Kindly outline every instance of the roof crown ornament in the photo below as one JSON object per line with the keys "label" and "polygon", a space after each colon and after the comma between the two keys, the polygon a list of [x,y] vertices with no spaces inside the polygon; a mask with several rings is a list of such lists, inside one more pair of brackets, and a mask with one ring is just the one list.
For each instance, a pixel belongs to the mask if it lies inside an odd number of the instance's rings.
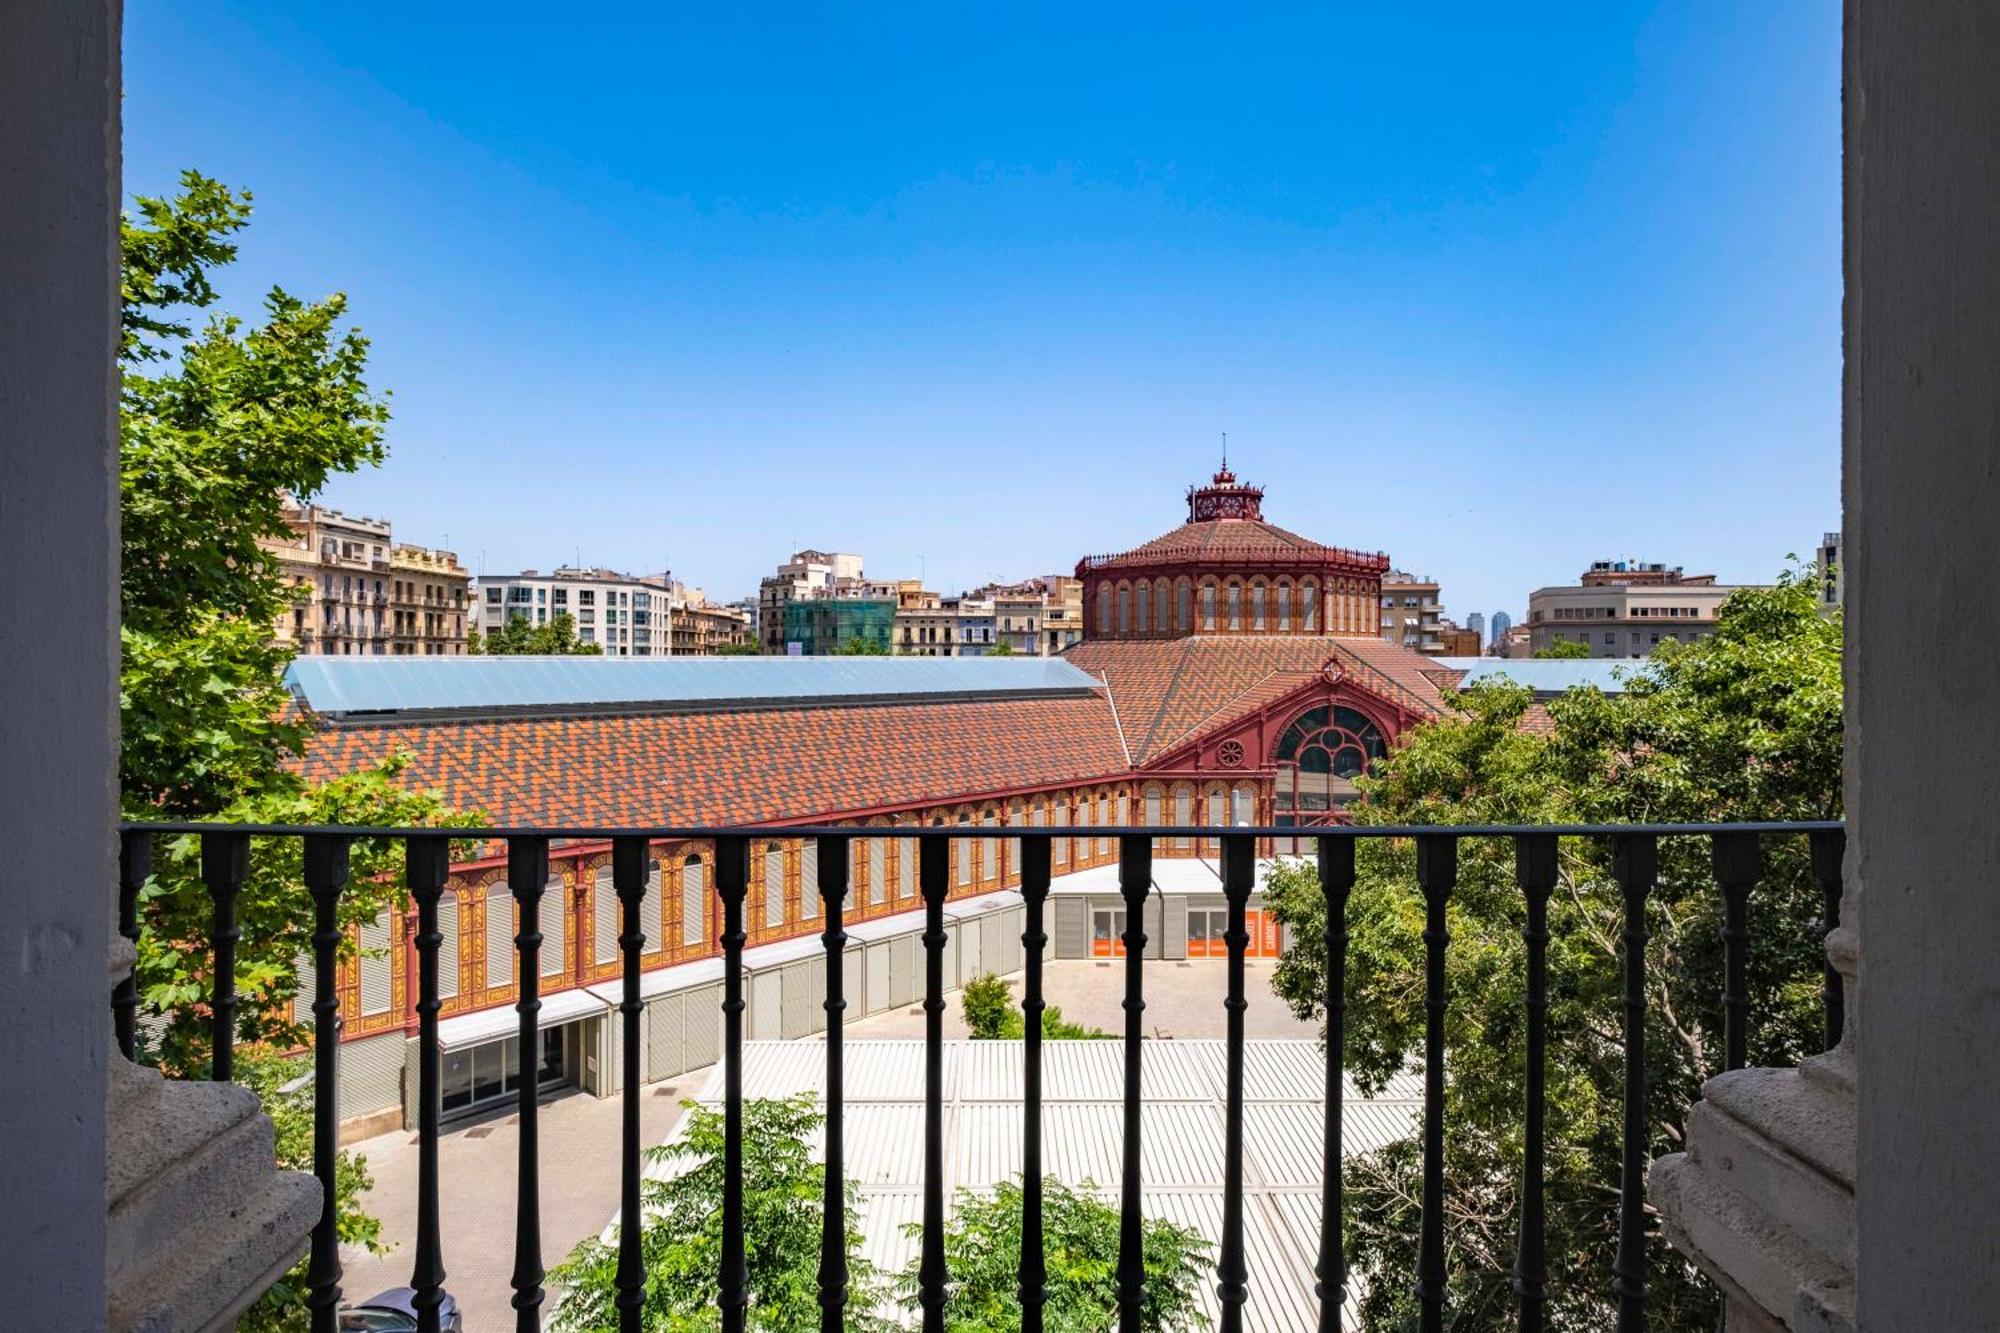
{"label": "roof crown ornament", "polygon": [[1226,435],[1221,465],[1208,486],[1190,487],[1187,494],[1190,523],[1230,519],[1261,521],[1261,503],[1264,493],[1263,488],[1240,483],[1227,465]]}

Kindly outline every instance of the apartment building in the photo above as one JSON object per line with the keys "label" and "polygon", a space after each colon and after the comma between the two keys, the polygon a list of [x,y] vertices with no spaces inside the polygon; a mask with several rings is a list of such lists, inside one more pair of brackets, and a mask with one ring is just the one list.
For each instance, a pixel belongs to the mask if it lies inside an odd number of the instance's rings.
{"label": "apartment building", "polygon": [[283,515],[291,533],[286,539],[261,543],[277,559],[281,576],[291,588],[291,601],[274,626],[277,639],[305,655],[456,655],[465,651],[469,575],[453,552],[394,542],[389,520],[352,516],[315,504],[286,501]]}
{"label": "apartment building", "polygon": [[981,656],[1003,649],[1019,656],[1055,656],[1080,641],[1083,635],[1083,584],[1070,576],[1046,576],[1012,584],[991,584],[950,598],[922,588],[904,598],[896,614],[891,652],[907,656]]}
{"label": "apartment building", "polygon": [[1712,634],[1718,609],[1741,585],[1720,585],[1711,574],[1688,575],[1680,566],[1624,560],[1595,561],[1575,585],[1544,587],[1530,594],[1527,626],[1530,652],[1541,652],[1560,642],[1586,645],[1593,657],[1636,658],[1645,656],[1664,642],[1691,642]]}
{"label": "apartment building", "polygon": [[1443,633],[1444,626],[1439,584],[1434,578],[1392,569],[1382,576],[1380,632],[1383,638],[1417,652],[1432,656],[1445,655],[1447,647]]}
{"label": "apartment building", "polygon": [[1842,532],[1829,530],[1823,536],[1815,554],[1815,572],[1819,582],[1818,598],[1822,612],[1829,613],[1844,605],[1845,597],[1843,549]]}
{"label": "apartment building", "polygon": [[796,552],[772,574],[760,581],[756,622],[764,652],[781,655],[787,653],[786,608],[792,603],[834,596],[863,582],[863,558],[858,554],[805,549]]}
{"label": "apartment building", "polygon": [[599,645],[607,656],[642,657],[709,654],[724,646],[750,641],[750,620],[739,608],[709,605],[698,589],[688,589],[666,574],[634,576],[608,569],[564,566],[546,574],[532,569],[517,574],[480,577],[480,628],[488,634],[517,617],[539,626],[564,613],[573,617],[580,640]]}

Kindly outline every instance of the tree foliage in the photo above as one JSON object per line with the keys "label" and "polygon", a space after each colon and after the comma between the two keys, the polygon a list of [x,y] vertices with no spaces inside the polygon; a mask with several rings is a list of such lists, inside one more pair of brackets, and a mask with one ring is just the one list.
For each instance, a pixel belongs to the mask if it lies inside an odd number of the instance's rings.
{"label": "tree foliage", "polygon": [[[960,1190],[943,1241],[950,1282],[944,1313],[948,1333],[1017,1333],[1022,1326],[1017,1274],[1022,1250],[1023,1185],[1018,1181],[1005,1181],[988,1197]],[[1054,1178],[1043,1179],[1044,1254],[1047,1273],[1046,1329],[1051,1333],[1099,1333],[1116,1323],[1120,1218],[1118,1208],[1096,1196],[1089,1181],[1075,1189]],[[1151,1333],[1201,1329],[1210,1324],[1199,1304],[1198,1291],[1212,1272],[1208,1242],[1197,1232],[1157,1217],[1143,1221],[1141,1255],[1145,1275],[1139,1327]],[[905,1309],[918,1311],[919,1273],[915,1265],[900,1278],[897,1288]],[[921,1236],[921,1224],[909,1224],[909,1235]]]}
{"label": "tree foliage", "polygon": [[[288,539],[283,497],[312,498],[333,475],[381,463],[388,406],[365,383],[367,341],[345,324],[346,300],[337,294],[312,303],[272,288],[257,322],[207,312],[216,302],[215,272],[236,258],[235,236],[249,222],[250,197],[190,170],[173,197],[140,197],[121,227],[121,803],[128,817],[373,825],[478,822],[432,796],[400,787],[401,759],[315,787],[303,782],[294,768],[312,729],[281,684],[290,651],[274,641],[273,625],[292,597],[263,543]],[[281,1165],[309,1166],[311,1092],[282,1092],[291,1065],[270,1053],[302,1044],[310,1034],[293,1020],[297,957],[306,949],[311,920],[297,840],[255,839],[237,909],[238,1067],[277,1125]],[[214,992],[209,894],[200,877],[197,839],[165,839],[141,895],[137,968],[143,1057],[178,1077],[205,1077],[211,1043],[209,998]],[[371,920],[401,897],[400,858],[389,845],[363,840],[354,849],[352,886],[341,908],[344,925]],[[367,1181],[363,1160],[342,1154],[338,1203],[343,1240],[374,1245],[380,1230],[355,1204]],[[250,1328],[298,1327],[303,1318],[301,1272],[295,1269],[244,1319]]]}
{"label": "tree foliage", "polygon": [[[961,1010],[973,1039],[1021,1039],[1025,1034],[1026,1022],[1024,1009],[1015,1003],[1008,984],[996,974],[986,973],[966,983],[961,992]],[[1042,1034],[1045,1039],[1106,1039],[1115,1035],[1094,1027],[1065,1020],[1059,1006],[1045,1005],[1042,1016]]]}
{"label": "tree foliage", "polygon": [[[823,1217],[824,1165],[811,1160],[810,1141],[824,1119],[810,1094],[784,1099],[753,1099],[743,1102],[744,1220],[749,1301],[748,1327],[761,1333],[811,1333],[820,1327],[817,1278]],[[720,1268],[724,1174],[724,1117],[720,1111],[688,1102],[686,1128],[678,1139],[648,1151],[649,1175],[642,1188],[641,1248],[645,1286],[641,1325],[649,1333],[702,1333],[719,1328]],[[617,1233],[607,1239],[586,1239],[549,1276],[563,1291],[549,1326],[558,1333],[614,1333],[619,1327],[616,1299]],[[894,1326],[872,1313],[886,1293],[861,1250],[862,1236],[854,1224],[857,1188],[848,1181],[849,1329],[885,1331]]]}
{"label": "tree foliage", "polygon": [[[1579,688],[1546,705],[1553,730],[1523,729],[1530,693],[1499,682],[1465,694],[1460,716],[1422,726],[1364,782],[1357,823],[1432,824],[1829,819],[1841,814],[1840,620],[1819,615],[1809,585],[1787,575],[1775,589],[1739,592],[1722,607],[1713,637],[1662,649],[1620,695]],[[1448,914],[1446,1212],[1452,1328],[1477,1331],[1510,1326],[1519,1164],[1522,1160],[1525,974],[1522,901],[1504,840],[1465,839]],[[1621,898],[1603,845],[1564,838],[1549,918],[1547,1210],[1552,1328],[1584,1330],[1609,1326],[1618,1203],[1622,1094]],[[1649,1157],[1676,1150],[1701,1082],[1722,1069],[1720,906],[1706,838],[1662,839],[1659,886],[1647,905],[1646,1113]],[[1366,839],[1357,844],[1357,882],[1349,902],[1348,1061],[1360,1083],[1373,1088],[1422,1058],[1425,920],[1410,842]],[[1751,902],[1751,1064],[1788,1065],[1819,1049],[1821,989],[1820,903],[1803,839],[1766,839],[1765,872]],[[1371,1330],[1415,1326],[1410,1281],[1419,1233],[1420,1155],[1408,1140],[1348,1163],[1350,1256]],[[1273,983],[1301,1016],[1323,1015],[1323,901],[1313,872],[1298,863],[1274,873],[1267,898],[1295,934]],[[1690,1331],[1715,1327],[1715,1296],[1662,1241],[1655,1226],[1649,1238],[1651,1328]]]}
{"label": "tree foliage", "polygon": [[1557,640],[1534,652],[1533,657],[1537,659],[1586,659],[1591,657],[1591,651],[1587,644],[1581,642],[1568,640]]}
{"label": "tree foliage", "polygon": [[854,656],[878,656],[889,655],[886,643],[875,637],[855,633],[833,650],[833,655]]}
{"label": "tree foliage", "polygon": [[506,655],[603,655],[601,644],[584,641],[579,637],[574,619],[567,611],[555,613],[545,625],[532,625],[524,615],[511,613],[501,627],[482,637],[476,628],[469,633],[468,650],[473,654]]}

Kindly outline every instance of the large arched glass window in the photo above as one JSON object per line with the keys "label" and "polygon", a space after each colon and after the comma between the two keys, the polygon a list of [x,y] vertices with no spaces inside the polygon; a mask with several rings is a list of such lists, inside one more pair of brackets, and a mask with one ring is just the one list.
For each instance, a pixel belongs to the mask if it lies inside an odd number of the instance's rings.
{"label": "large arched glass window", "polygon": [[1212,583],[1205,583],[1201,590],[1202,616],[1202,628],[1204,632],[1213,632],[1216,627],[1216,586]]}
{"label": "large arched glass window", "polygon": [[1318,632],[1318,584],[1309,580],[1301,584],[1299,592],[1301,629],[1308,633]]}
{"label": "large arched glass window", "polygon": [[1129,634],[1131,626],[1131,588],[1129,584],[1120,583],[1117,590],[1117,633],[1121,635]]}
{"label": "large arched glass window", "polygon": [[1289,633],[1292,626],[1292,602],[1294,591],[1289,581],[1281,581],[1275,588],[1276,616],[1276,627],[1279,633]]}
{"label": "large arched glass window", "polygon": [[1133,631],[1142,634],[1147,633],[1149,618],[1150,596],[1150,584],[1142,578],[1135,586]]}
{"label": "large arched glass window", "polygon": [[1155,610],[1154,619],[1154,631],[1163,634],[1169,630],[1169,597],[1170,591],[1168,583],[1163,579],[1155,584],[1154,601]]}
{"label": "large arched glass window", "polygon": [[1266,629],[1266,585],[1260,581],[1253,583],[1251,590],[1251,621],[1253,631],[1261,633]]}
{"label": "large arched glass window", "polygon": [[1323,822],[1325,814],[1352,800],[1359,793],[1354,781],[1386,754],[1386,744],[1379,728],[1357,709],[1335,705],[1323,705],[1303,712],[1282,731],[1275,749],[1275,817],[1279,824]]}
{"label": "large arched glass window", "polygon": [[1185,634],[1192,631],[1192,584],[1185,578],[1178,580],[1175,588],[1176,602],[1175,628],[1178,633]]}
{"label": "large arched glass window", "polygon": [[1113,633],[1113,591],[1111,585],[1099,585],[1097,596],[1097,628],[1099,636],[1108,637]]}
{"label": "large arched glass window", "polygon": [[1228,615],[1227,628],[1233,632],[1242,630],[1242,586],[1232,581],[1227,587],[1227,609]]}

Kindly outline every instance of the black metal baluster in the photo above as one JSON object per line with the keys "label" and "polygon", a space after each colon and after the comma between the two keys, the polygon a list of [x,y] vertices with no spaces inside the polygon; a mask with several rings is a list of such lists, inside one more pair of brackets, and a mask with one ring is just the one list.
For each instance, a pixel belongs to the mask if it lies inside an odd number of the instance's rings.
{"label": "black metal baluster", "polygon": [[409,890],[418,907],[418,930],[415,942],[419,964],[419,1148],[417,1233],[411,1281],[419,1333],[439,1333],[444,1278],[439,1209],[438,1145],[441,1089],[438,1029],[439,997],[438,954],[442,939],[438,926],[438,905],[449,874],[450,840],[444,837],[410,837],[406,844],[406,877]]}
{"label": "black metal baluster", "polygon": [[[152,836],[149,832],[128,830],[121,833],[118,914],[119,934],[136,947],[139,937],[137,899],[151,869]],[[116,1039],[119,1050],[127,1060],[136,1059],[136,1012],[138,1000],[136,973],[128,970],[114,989],[112,1003]]]}
{"label": "black metal baluster", "polygon": [[621,1203],[617,1265],[614,1280],[620,1333],[641,1333],[645,1282],[641,1249],[643,1222],[640,1188],[642,1147],[640,1142],[641,1022],[644,1006],[640,997],[640,972],[646,937],[640,915],[648,880],[648,840],[643,837],[624,837],[613,840],[613,886],[620,901],[622,929],[618,938],[622,965],[621,1155]]}
{"label": "black metal baluster", "polygon": [[234,971],[236,948],[240,935],[236,920],[236,901],[248,869],[249,835],[235,832],[202,833],[201,838],[201,871],[211,897],[212,991],[212,1040],[211,1079],[222,1083],[233,1079],[234,1021],[238,1004]]}
{"label": "black metal baluster", "polygon": [[1645,946],[1649,936],[1645,919],[1646,900],[1657,879],[1657,839],[1650,835],[1624,834],[1613,837],[1613,873],[1623,893],[1624,1050],[1625,1076],[1619,1238],[1614,1267],[1619,1333],[1637,1333],[1644,1328],[1647,1269],[1645,1245],[1644,1187],[1647,1158],[1645,1107]]}
{"label": "black metal baluster", "polygon": [[1022,1333],[1042,1333],[1047,1295],[1043,1224],[1042,1092],[1043,953],[1048,939],[1043,926],[1051,876],[1052,842],[1046,835],[1021,838],[1021,891],[1024,903],[1024,930],[1021,938],[1024,949],[1023,1186],[1022,1238],[1018,1280]]}
{"label": "black metal baluster", "polygon": [[949,889],[949,840],[940,834],[921,838],[919,867],[920,889],[925,908],[926,990],[923,1008],[926,1015],[924,1187],[923,1226],[919,1272],[919,1301],[925,1333],[943,1333],[948,1276],[944,1251],[944,1225],[942,1114],[942,968],[945,943],[943,910]]}
{"label": "black metal baluster", "polygon": [[1245,1025],[1245,953],[1248,942],[1246,919],[1247,901],[1255,882],[1255,844],[1249,836],[1225,835],[1220,840],[1222,883],[1227,905],[1226,1075],[1225,1142],[1223,1217],[1217,1288],[1223,1333],[1241,1333],[1248,1277],[1244,1250],[1243,1185],[1243,1093]]}
{"label": "black metal baluster", "polygon": [[519,1132],[515,1263],[511,1278],[517,1333],[539,1333],[544,1271],[540,1240],[538,1104],[541,1058],[539,1024],[539,956],[543,938],[539,928],[540,904],[548,877],[549,838],[542,836],[522,836],[508,839],[508,882],[518,908],[517,961],[517,997],[519,1060],[521,1072],[517,1115]]}
{"label": "black metal baluster", "polygon": [[1724,949],[1723,995],[1725,1044],[1724,1070],[1737,1070],[1746,1066],[1750,1003],[1747,982],[1749,944],[1748,899],[1761,873],[1760,843],[1757,834],[1737,832],[1712,835],[1712,869],[1723,900],[1723,918],[1720,934]]}
{"label": "black metal baluster", "polygon": [[1444,1064],[1446,1001],[1447,904],[1457,875],[1457,842],[1454,835],[1421,835],[1416,839],[1417,879],[1426,903],[1426,925],[1422,936],[1426,949],[1425,1101],[1422,1152],[1423,1164],[1421,1234],[1417,1281],[1421,1333],[1443,1333],[1446,1284],[1443,1214]]}
{"label": "black metal baluster", "polygon": [[1144,906],[1151,879],[1152,839],[1150,835],[1120,837],[1120,890],[1125,906],[1125,928],[1122,938],[1125,983],[1124,1086],[1124,1132],[1119,1251],[1117,1265],[1117,1290],[1120,1333],[1140,1333],[1144,1284],[1141,1149],[1143,999]]}
{"label": "black metal baluster", "polygon": [[314,1174],[322,1187],[322,1208],[312,1235],[307,1280],[310,1333],[337,1333],[342,1271],[338,1248],[336,1197],[338,1149],[338,1054],[341,1019],[337,985],[338,950],[342,937],[338,915],[339,900],[350,874],[350,839],[344,835],[312,834],[303,839],[303,875],[314,906],[313,955],[314,1076],[313,1129]]}
{"label": "black metal baluster", "polygon": [[1513,1285],[1518,1297],[1518,1333],[1540,1333],[1544,1326],[1546,1299],[1545,1122],[1548,902],[1558,874],[1558,840],[1554,835],[1532,834],[1515,838],[1516,879],[1526,901],[1526,920],[1522,933],[1526,948],[1525,1130],[1519,1231]]}
{"label": "black metal baluster", "polygon": [[1844,981],[1824,951],[1826,939],[1840,924],[1843,882],[1842,873],[1845,845],[1845,830],[1827,830],[1810,833],[1809,840],[1812,874],[1821,892],[1822,908],[1820,935],[1822,950],[1824,1026],[1824,1047],[1830,1050],[1839,1044],[1844,1031]]}
{"label": "black metal baluster", "polygon": [[743,1016],[744,1012],[742,958],[745,939],[743,909],[749,878],[749,839],[740,835],[715,839],[716,885],[724,910],[722,941],[725,959],[724,998],[725,1152],[723,1222],[719,1302],[724,1333],[743,1333],[747,1320],[748,1276],[744,1230],[743,1157]]}
{"label": "black metal baluster", "polygon": [[822,1333],[842,1333],[849,1283],[844,1158],[844,957],[847,940],[842,916],[849,887],[850,839],[829,834],[818,839],[817,883],[824,915],[826,1046],[827,1071],[822,1236],[818,1278]]}
{"label": "black metal baluster", "polygon": [[1327,963],[1324,1002],[1326,1011],[1324,1140],[1320,1245],[1316,1275],[1320,1333],[1341,1333],[1346,1291],[1343,1230],[1345,977],[1348,941],[1347,904],[1355,879],[1355,844],[1353,838],[1318,838],[1318,868],[1325,909],[1324,941]]}

